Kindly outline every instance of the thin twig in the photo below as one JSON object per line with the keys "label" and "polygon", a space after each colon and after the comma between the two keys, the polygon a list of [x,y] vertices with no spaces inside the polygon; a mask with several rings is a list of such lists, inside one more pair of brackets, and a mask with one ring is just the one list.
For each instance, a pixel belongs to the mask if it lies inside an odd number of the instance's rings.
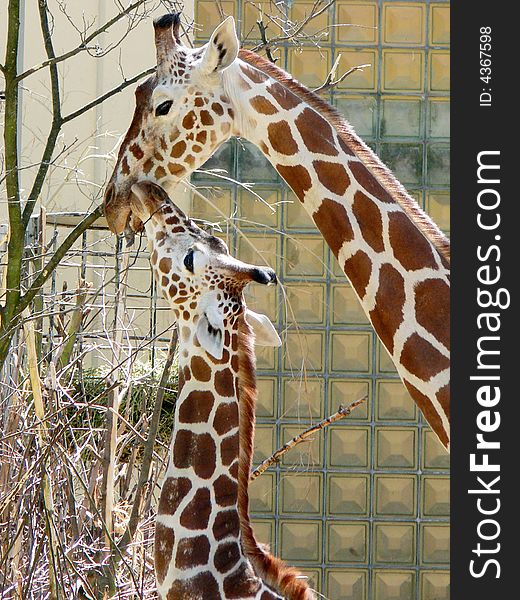
{"label": "thin twig", "polygon": [[81,115],[87,111],[102,103],[109,98],[122,91],[128,87],[151,73],[155,72],[156,67],[152,67],[143,71],[129,79],[125,79],[122,83],[90,102],[83,106],[79,109],[63,117],[62,123],[66,123]]}
{"label": "thin twig", "polygon": [[55,65],[83,51],[91,49],[89,45],[94,39],[128,14],[145,2],[147,0],[138,0],[117,14],[103,25],[82,40],[81,44],[69,51],[61,55],[50,58],[18,75],[17,82],[40,70],[50,65]]}
{"label": "thin twig", "polygon": [[250,475],[250,482],[254,480],[273,464],[279,462],[283,455],[300,443],[306,440],[315,433],[350,414],[352,410],[366,401],[369,396],[366,395],[345,407],[340,407],[338,411],[332,415],[324,419],[315,425],[312,426],[296,436],[286,443],[258,466]]}
{"label": "thin twig", "polygon": [[370,63],[354,66],[349,69],[336,80],[336,72],[340,62],[341,54],[338,54],[333,66],[328,74],[326,79],[324,83],[320,86],[311,91],[315,93],[322,93],[331,89],[337,86],[347,78],[348,76],[357,71],[361,71],[365,68],[373,66]]}

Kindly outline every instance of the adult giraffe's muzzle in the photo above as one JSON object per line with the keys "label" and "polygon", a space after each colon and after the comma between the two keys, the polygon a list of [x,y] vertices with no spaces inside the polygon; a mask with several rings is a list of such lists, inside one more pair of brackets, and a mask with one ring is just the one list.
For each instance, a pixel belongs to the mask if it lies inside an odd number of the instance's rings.
{"label": "adult giraffe's muzzle", "polygon": [[114,183],[110,182],[106,188],[104,198],[104,210],[109,228],[113,233],[120,234],[124,232],[128,225],[131,217],[130,198],[131,190],[124,194],[119,191]]}

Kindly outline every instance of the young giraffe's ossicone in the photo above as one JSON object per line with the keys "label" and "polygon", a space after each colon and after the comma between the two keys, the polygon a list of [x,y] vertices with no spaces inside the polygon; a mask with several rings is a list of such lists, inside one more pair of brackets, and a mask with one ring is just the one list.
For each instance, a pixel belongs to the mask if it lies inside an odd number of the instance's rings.
{"label": "young giraffe's ossicone", "polygon": [[246,264],[232,257],[223,241],[199,228],[170,200],[164,190],[151,182],[140,182],[131,187],[131,226],[135,231],[144,228],[151,247],[151,263],[159,288],[170,304],[177,322],[179,345],[179,384],[169,462],[159,501],[155,538],[155,568],[160,598],[166,600],[217,600],[221,599],[290,600],[313,600],[315,596],[298,573],[270,554],[256,542],[249,520],[248,485],[252,461],[256,396],[254,343],[265,345],[280,345],[280,339],[269,319],[246,308],[242,291],[251,282],[275,285],[276,277],[273,269]]}
{"label": "young giraffe's ossicone", "polygon": [[238,135],[257,145],[295,193],[316,224],[346,274],[376,332],[388,352],[410,394],[445,447],[449,447],[450,392],[450,354],[449,241],[409,195],[379,158],[363,143],[340,113],[277,67],[250,51],[240,50],[232,16],[218,26],[205,46],[194,50],[179,43],[179,15],[169,15],[154,22],[158,72],[137,88],[134,119],[122,144],[115,169],[105,195],[105,212],[112,231],[121,232],[126,228],[130,211],[130,188],[136,181],[146,179],[159,183],[168,190],[203,164],[230,135]]}

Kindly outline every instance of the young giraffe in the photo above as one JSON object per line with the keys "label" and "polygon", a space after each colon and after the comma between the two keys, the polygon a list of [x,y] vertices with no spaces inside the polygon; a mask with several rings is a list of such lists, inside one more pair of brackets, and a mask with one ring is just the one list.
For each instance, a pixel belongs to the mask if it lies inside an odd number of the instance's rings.
{"label": "young giraffe", "polygon": [[225,244],[219,239],[201,230],[174,205],[162,188],[150,182],[140,182],[132,186],[132,227],[136,230],[143,228],[152,247],[151,264],[159,287],[170,303],[177,321],[179,337],[179,387],[168,470],[161,490],[155,534],[155,568],[160,598],[170,600],[254,599],[259,600],[313,600],[315,596],[298,573],[257,545],[250,525],[248,507],[248,484],[252,461],[256,392],[252,326],[257,337],[256,342],[265,345],[280,345],[280,339],[269,319],[246,308],[242,291],[252,281],[267,285],[276,283],[275,271],[246,264],[231,257]]}
{"label": "young giraffe", "polygon": [[342,266],[378,336],[390,354],[405,385],[443,445],[449,449],[449,347],[449,242],[377,156],[365,145],[339,113],[284,72],[252,52],[240,50],[232,16],[225,20],[213,33],[208,44],[196,50],[182,46],[178,37],[179,15],[167,15],[154,22],[158,72],[138,87],[133,121],[119,151],[118,161],[105,195],[106,216],[113,231],[124,231],[129,213],[130,186],[137,180],[150,179],[169,189],[201,165],[233,134],[248,139],[259,147],[299,198]]}

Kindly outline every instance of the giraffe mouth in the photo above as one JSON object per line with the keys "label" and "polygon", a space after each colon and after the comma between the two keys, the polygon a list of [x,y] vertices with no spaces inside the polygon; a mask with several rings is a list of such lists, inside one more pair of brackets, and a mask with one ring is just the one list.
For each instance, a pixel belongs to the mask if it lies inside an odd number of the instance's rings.
{"label": "giraffe mouth", "polygon": [[[144,225],[141,219],[131,210],[128,215],[127,221],[123,233],[127,247],[131,247],[134,243],[136,234],[144,231]],[[134,192],[129,192],[132,194]]]}

